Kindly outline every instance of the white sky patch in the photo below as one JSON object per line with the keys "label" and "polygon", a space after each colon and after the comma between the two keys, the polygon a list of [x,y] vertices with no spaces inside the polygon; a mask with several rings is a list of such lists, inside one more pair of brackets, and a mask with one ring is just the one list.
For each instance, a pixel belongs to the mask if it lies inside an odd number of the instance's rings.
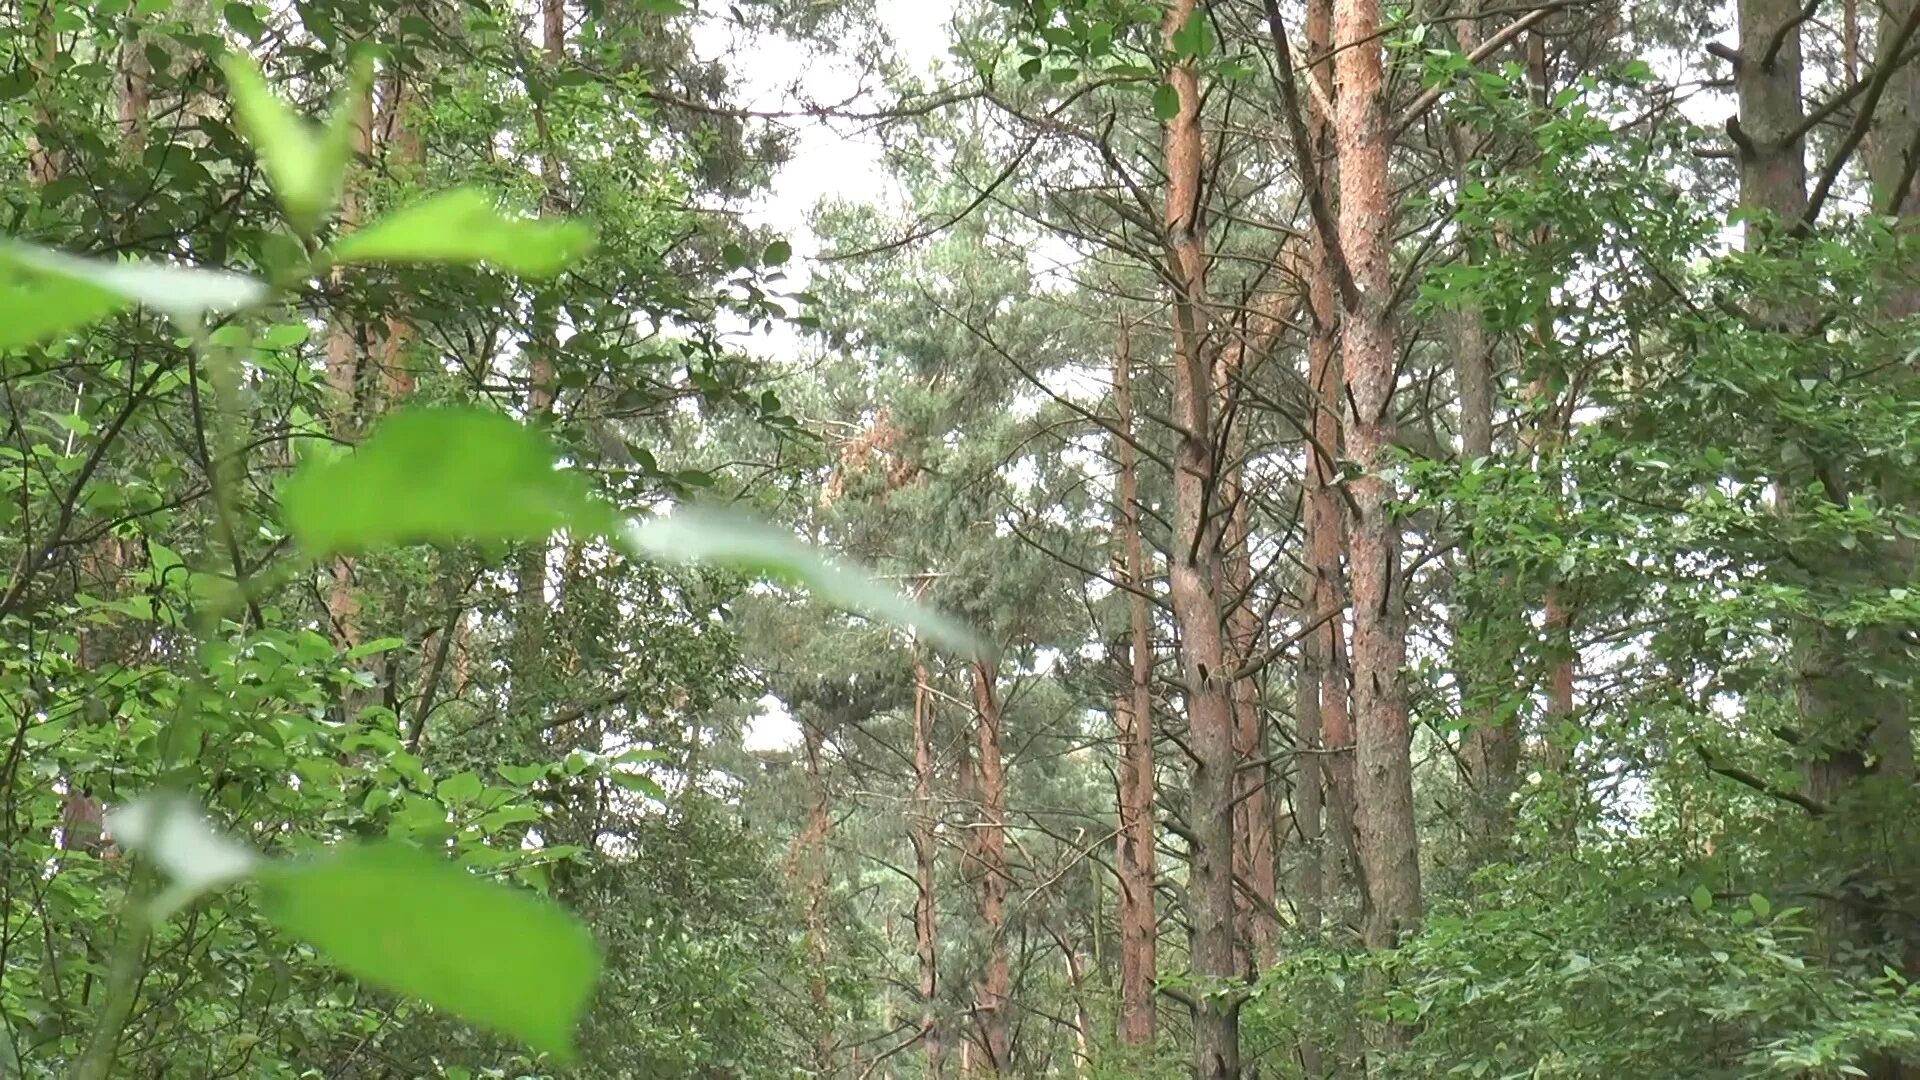
{"label": "white sky patch", "polygon": [[799,746],[802,740],[802,731],[783,702],[774,694],[768,694],[759,699],[760,712],[748,720],[743,735],[742,746],[750,753],[775,753],[789,751]]}

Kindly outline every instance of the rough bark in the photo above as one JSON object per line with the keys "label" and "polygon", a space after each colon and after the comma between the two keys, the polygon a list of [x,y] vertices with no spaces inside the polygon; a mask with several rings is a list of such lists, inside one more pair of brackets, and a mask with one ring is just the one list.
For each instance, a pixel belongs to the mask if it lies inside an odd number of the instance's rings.
{"label": "rough bark", "polygon": [[1124,1046],[1147,1047],[1153,1043],[1156,1024],[1157,939],[1152,698],[1152,655],[1149,606],[1144,592],[1149,585],[1138,498],[1138,456],[1131,441],[1134,431],[1129,327],[1123,320],[1114,365],[1113,381],[1119,435],[1114,441],[1119,470],[1116,482],[1116,541],[1125,584],[1135,591],[1128,594],[1129,625],[1126,685],[1116,694],[1115,713],[1119,742],[1116,861],[1119,894],[1117,916],[1121,952],[1119,1039]]}
{"label": "rough bark", "polygon": [[[1347,581],[1342,556],[1345,543],[1338,485],[1343,379],[1339,348],[1341,315],[1331,251],[1318,229],[1310,242],[1308,380],[1311,415],[1306,451],[1303,511],[1309,582],[1307,609],[1313,619],[1326,612],[1341,611],[1302,642],[1302,678],[1313,677],[1313,718],[1318,724],[1318,741],[1309,741],[1308,762],[1316,766],[1322,783],[1325,839],[1314,874],[1324,903],[1330,903],[1326,890],[1339,888],[1358,868],[1354,837],[1354,783],[1347,641]],[[1308,127],[1323,190],[1337,192],[1338,180],[1332,117],[1325,106],[1333,100],[1332,0],[1309,0],[1305,28],[1308,77],[1317,89],[1309,95]]]}
{"label": "rough bark", "polygon": [[1403,671],[1406,655],[1404,603],[1399,581],[1397,526],[1393,519],[1393,493],[1386,474],[1396,427],[1392,408],[1397,352],[1392,315],[1391,256],[1393,204],[1388,172],[1391,132],[1387,123],[1380,0],[1338,0],[1334,8],[1337,85],[1335,135],[1341,171],[1340,242],[1359,294],[1357,304],[1347,312],[1342,337],[1342,359],[1351,412],[1346,434],[1349,453],[1362,471],[1350,484],[1350,570],[1354,603],[1353,656],[1357,840],[1368,904],[1364,937],[1369,947],[1388,948],[1419,925],[1422,908],[1420,872],[1414,823],[1409,725]]}
{"label": "rough bark", "polygon": [[[349,443],[358,438],[362,421],[360,388],[365,346],[365,328],[361,321],[344,309],[336,309],[329,324],[325,343],[326,379],[332,398],[331,429],[336,438]],[[369,97],[356,101],[352,125],[353,162],[342,190],[338,213],[340,229],[345,233],[358,227],[365,216],[365,179],[358,166],[373,150],[373,103]],[[354,586],[354,563],[343,556],[333,560],[326,604],[333,638],[345,648],[360,642],[359,605]],[[345,268],[334,268],[330,280],[336,295],[343,294],[347,281]]]}
{"label": "rough bark", "polygon": [[936,1003],[937,988],[936,857],[934,830],[937,809],[933,797],[934,758],[932,733],[933,715],[928,672],[924,663],[916,661],[914,669],[914,789],[913,818],[910,839],[914,853],[916,895],[914,913],[916,950],[919,968],[917,990],[922,1008],[921,1041],[926,1063],[926,1076],[936,1079],[944,1075],[944,1053]]}
{"label": "rough bark", "polygon": [[[1473,801],[1466,819],[1471,853],[1476,860],[1485,856],[1511,832],[1511,796],[1517,778],[1521,739],[1516,715],[1502,705],[1513,691],[1512,650],[1498,648],[1504,636],[1494,624],[1493,612],[1468,610],[1468,605],[1456,602],[1455,672],[1466,729],[1461,758]],[[1463,462],[1492,459],[1496,391],[1493,346],[1478,299],[1469,299],[1455,314],[1455,375],[1459,404],[1460,455]],[[1470,52],[1480,45],[1479,0],[1467,0],[1455,25],[1461,51]],[[1457,182],[1471,181],[1475,155],[1470,151],[1479,135],[1468,123],[1455,124],[1453,135],[1458,152]],[[1478,550],[1469,524],[1460,549],[1470,573],[1479,568]]]}
{"label": "rough bark", "polygon": [[1215,372],[1216,396],[1226,432],[1219,491],[1227,521],[1222,553],[1220,593],[1227,610],[1228,664],[1243,675],[1233,683],[1234,743],[1236,757],[1234,823],[1234,872],[1242,890],[1237,922],[1242,969],[1262,970],[1274,963],[1277,927],[1269,915],[1276,897],[1276,844],[1266,732],[1258,676],[1245,668],[1257,652],[1262,627],[1253,606],[1252,534],[1250,505],[1244,489],[1245,426],[1238,414],[1238,381],[1256,377],[1256,368],[1278,332],[1278,296],[1269,293],[1253,305],[1244,328],[1234,336]]}
{"label": "rough bark", "polygon": [[975,1009],[983,1067],[997,1074],[1011,1069],[1010,969],[1005,932],[1005,914],[1008,878],[1005,835],[1006,783],[1002,758],[1001,717],[995,687],[996,669],[983,660],[971,662],[972,696],[976,715],[975,732],[980,820],[976,828],[982,928],[988,951]]}
{"label": "rough bark", "polygon": [[[1867,146],[1867,163],[1875,210],[1895,217],[1897,230],[1908,235],[1920,228],[1920,201],[1915,190],[1919,172],[1911,157],[1920,149],[1920,64],[1908,63],[1892,72],[1878,106]],[[1915,773],[1915,752],[1910,709],[1901,694],[1881,694],[1874,748],[1881,774],[1911,781]],[[1876,50],[1885,63],[1899,28],[1915,17],[1916,0],[1883,0],[1878,29],[1880,43]],[[1908,319],[1920,313],[1920,287],[1905,283],[1891,286],[1882,300],[1882,315],[1889,321]],[[1897,538],[1888,553],[1891,579],[1909,579],[1920,556],[1912,539]],[[1882,484],[1882,495],[1888,504],[1908,509],[1920,501],[1920,491],[1909,477],[1895,476]],[[1870,637],[1877,660],[1892,669],[1899,666],[1899,633],[1877,628]]]}
{"label": "rough bark", "polygon": [[808,977],[808,998],[813,1010],[814,1044],[814,1069],[822,1076],[832,1072],[835,1045],[831,1004],[826,978],[829,950],[825,922],[827,903],[827,845],[831,832],[828,795],[820,757],[825,737],[816,724],[801,722],[807,786],[807,807],[801,831],[795,837],[789,858],[791,875],[803,900],[806,949],[811,962]]}
{"label": "rough bark", "polygon": [[[1213,430],[1211,360],[1207,328],[1202,176],[1201,96],[1196,62],[1190,57],[1175,60],[1166,76],[1179,105],[1162,130],[1167,178],[1164,225],[1168,277],[1173,287],[1173,409],[1180,432],[1173,479],[1174,517],[1168,564],[1169,596],[1179,631],[1193,765],[1189,810],[1193,836],[1189,879],[1190,959],[1195,976],[1217,986],[1235,979],[1235,896],[1232,872],[1234,767],[1234,707],[1217,585],[1221,516],[1214,505],[1217,450]],[[1204,1080],[1239,1077],[1238,1002],[1228,993],[1198,995],[1194,1015],[1194,1074]],[[1186,23],[1207,14],[1199,0],[1173,0],[1164,7],[1163,40],[1173,50]]]}

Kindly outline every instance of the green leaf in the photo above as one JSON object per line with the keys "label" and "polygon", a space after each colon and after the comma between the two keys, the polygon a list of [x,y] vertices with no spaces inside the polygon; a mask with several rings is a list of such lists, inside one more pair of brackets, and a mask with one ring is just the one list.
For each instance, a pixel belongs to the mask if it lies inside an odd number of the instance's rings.
{"label": "green leaf", "polygon": [[657,781],[642,774],[615,769],[610,775],[613,782],[624,789],[657,800],[663,800],[666,796],[664,789]]}
{"label": "green leaf", "polygon": [[440,781],[435,788],[435,797],[450,806],[461,805],[471,801],[480,795],[484,787],[483,783],[478,775],[469,769]]}
{"label": "green leaf", "polygon": [[192,801],[178,795],[150,794],[107,813],[107,831],[118,845],[151,858],[169,877],[172,885],[153,901],[154,916],[159,919],[210,889],[245,877],[254,871],[260,860],[254,851],[217,831]]}
{"label": "green leaf", "polygon": [[125,298],[85,281],[39,271],[16,257],[23,249],[12,244],[0,251],[0,348],[17,348],[83,328],[127,306]]}
{"label": "green leaf", "polygon": [[557,468],[555,451],[546,437],[503,414],[486,410],[419,407],[395,411],[351,454],[309,464],[285,484],[281,499],[285,522],[302,546],[314,555],[425,542],[538,540],[564,527],[589,534],[612,534],[617,528],[610,510],[591,496],[587,480],[579,473]]}
{"label": "green leaf", "polygon": [[1174,50],[1179,59],[1203,57],[1211,51],[1212,35],[1204,7],[1198,5],[1192,12],[1183,26],[1171,37]]}
{"label": "green leaf", "polygon": [[1180,102],[1177,90],[1169,84],[1162,83],[1155,89],[1153,97],[1153,108],[1156,119],[1163,122],[1171,120],[1179,114]]}
{"label": "green leaf", "polygon": [[1749,896],[1749,904],[1754,915],[1759,918],[1764,919],[1769,915],[1772,909],[1770,900],[1762,894],[1754,893]]}
{"label": "green leaf", "polygon": [[182,324],[195,324],[207,314],[229,312],[257,304],[267,296],[267,286],[256,279],[233,273],[134,261],[115,262],[84,258],[14,241],[0,245],[0,348],[28,344],[82,327],[135,303],[148,307]]}
{"label": "green leaf", "polygon": [[349,649],[346,654],[347,659],[357,659],[380,654],[405,647],[407,641],[398,637],[384,637],[362,643]]}
{"label": "green leaf", "polygon": [[259,160],[290,224],[303,233],[312,233],[333,208],[339,196],[352,151],[354,117],[358,103],[370,91],[372,70],[365,60],[356,65],[348,89],[336,105],[331,121],[323,128],[299,116],[273,92],[252,59],[241,53],[229,53],[221,62],[231,91],[237,123]]}
{"label": "green leaf", "polygon": [[668,516],[652,518],[629,528],[628,541],[643,555],[669,561],[717,563],[805,586],[827,603],[863,612],[890,623],[910,628],[934,642],[963,653],[978,655],[984,651],[981,641],[963,625],[859,573],[836,564],[787,534],[746,518],[713,509],[683,508]]}
{"label": "green leaf", "polygon": [[1710,890],[1702,884],[1694,889],[1691,895],[1691,902],[1697,912],[1704,913],[1710,910],[1713,904],[1713,898]]}
{"label": "green leaf", "polygon": [[792,248],[790,242],[783,239],[777,239],[768,244],[762,258],[763,264],[767,266],[778,266],[783,265],[792,257]]}
{"label": "green leaf", "polygon": [[279,929],[312,944],[354,977],[421,1000],[567,1060],[572,1057],[572,1030],[591,996],[598,974],[598,953],[589,931],[570,914],[513,888],[484,881],[439,858],[400,843],[388,842],[342,848],[318,860],[263,872],[262,910]]}
{"label": "green leaf", "polygon": [[528,278],[549,278],[592,249],[596,241],[591,228],[580,222],[523,218],[501,213],[492,198],[476,188],[452,189],[395,211],[337,242],[330,251],[333,260],[340,263],[431,263],[484,264]]}

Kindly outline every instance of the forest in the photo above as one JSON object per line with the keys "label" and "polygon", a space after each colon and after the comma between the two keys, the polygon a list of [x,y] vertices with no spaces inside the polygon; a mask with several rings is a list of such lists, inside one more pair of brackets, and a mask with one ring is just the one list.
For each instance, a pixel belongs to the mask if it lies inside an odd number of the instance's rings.
{"label": "forest", "polygon": [[0,0],[0,860],[0,1076],[28,1078],[704,1078],[1920,1078],[1920,801],[1912,714],[1920,672],[1920,0]]}

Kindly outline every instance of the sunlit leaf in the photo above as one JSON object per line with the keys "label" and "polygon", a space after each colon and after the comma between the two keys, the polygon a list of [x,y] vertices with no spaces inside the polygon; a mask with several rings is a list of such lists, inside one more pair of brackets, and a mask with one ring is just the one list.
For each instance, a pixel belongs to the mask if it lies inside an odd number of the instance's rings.
{"label": "sunlit leaf", "polygon": [[240,274],[147,262],[94,260],[13,241],[0,246],[0,348],[30,343],[84,326],[132,304],[143,305],[186,325],[207,315],[235,311],[258,303],[268,295],[265,283]]}
{"label": "sunlit leaf", "polygon": [[613,532],[614,521],[608,509],[593,499],[581,474],[557,468],[555,452],[546,437],[501,413],[486,410],[424,407],[397,410],[352,453],[308,465],[284,486],[281,499],[286,524],[304,548],[315,555],[423,542],[536,540],[564,527],[593,535]]}
{"label": "sunlit leaf", "polygon": [[231,53],[221,61],[231,91],[237,122],[259,160],[290,223],[303,232],[312,232],[332,209],[338,199],[351,155],[356,103],[370,91],[371,67],[365,62],[356,65],[349,88],[336,105],[333,117],[324,128],[301,117],[273,92],[251,59],[243,54]]}
{"label": "sunlit leaf", "polygon": [[511,887],[483,881],[447,861],[397,842],[346,847],[311,862],[276,868],[262,874],[264,912],[281,930],[308,942],[353,976],[446,1010],[476,1024],[505,1033],[565,1060],[572,1056],[572,1031],[591,995],[598,976],[598,953],[589,931],[569,913]]}
{"label": "sunlit leaf", "polygon": [[522,276],[536,278],[553,276],[594,246],[594,232],[583,223],[564,220],[525,218],[503,213],[490,196],[474,188],[455,188],[402,208],[339,240],[330,251],[332,260],[342,263],[433,263],[482,264]]}
{"label": "sunlit leaf", "polygon": [[827,603],[861,612],[913,630],[933,642],[963,653],[978,654],[984,650],[980,641],[967,627],[871,578],[832,561],[786,533],[744,517],[712,509],[684,508],[670,515],[648,519],[630,526],[627,538],[641,554],[661,560],[720,564],[803,586]]}

